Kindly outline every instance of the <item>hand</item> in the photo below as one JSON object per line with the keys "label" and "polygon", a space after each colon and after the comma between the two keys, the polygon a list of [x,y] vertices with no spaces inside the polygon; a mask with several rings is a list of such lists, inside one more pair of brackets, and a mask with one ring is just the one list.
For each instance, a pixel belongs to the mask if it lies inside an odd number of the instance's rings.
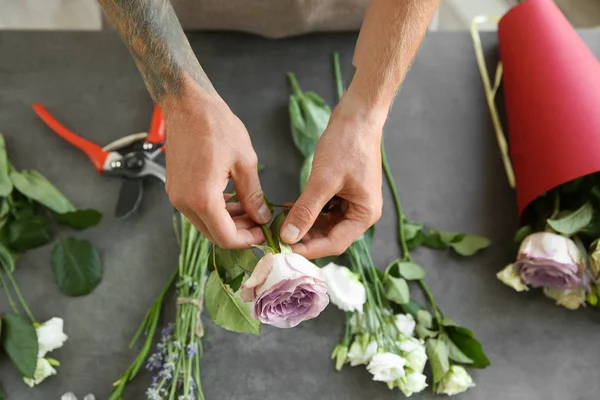
{"label": "hand", "polygon": [[[362,234],[380,218],[382,211],[382,188],[381,147],[382,128],[384,119],[379,113],[373,114],[363,112],[360,102],[348,91],[333,112],[329,123],[316,148],[310,177],[303,192],[291,209],[281,230],[281,235],[284,241],[297,244],[292,245],[293,251],[301,254],[310,259],[333,255],[340,255]],[[342,201],[328,213],[322,213],[323,208],[336,194]],[[301,239],[303,243],[296,243]]]}
{"label": "hand", "polygon": [[[261,244],[265,238],[258,223],[267,223],[272,217],[265,202],[258,176],[256,155],[246,128],[217,94],[211,95],[192,84],[180,98],[167,100],[162,104],[167,131],[166,150],[166,190],[173,205],[193,223],[210,241],[223,248],[248,248],[250,244]],[[228,197],[223,194],[231,177],[240,203],[226,203]]]}

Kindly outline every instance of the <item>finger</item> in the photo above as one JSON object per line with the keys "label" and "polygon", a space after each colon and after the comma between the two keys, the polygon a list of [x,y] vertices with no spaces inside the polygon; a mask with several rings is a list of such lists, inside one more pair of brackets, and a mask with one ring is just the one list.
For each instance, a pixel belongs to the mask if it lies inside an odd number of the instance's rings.
{"label": "finger", "polygon": [[243,216],[239,216],[233,217],[233,220],[238,230],[245,229],[247,230],[258,226],[257,225],[248,215],[241,215]]}
{"label": "finger", "polygon": [[198,216],[194,211],[188,208],[184,208],[184,211],[181,211],[184,215],[196,228],[200,232],[210,241],[214,244],[214,240],[208,229]]}
{"label": "finger", "polygon": [[240,216],[245,214],[245,212],[243,208],[239,202],[235,202],[231,203],[226,203],[226,209],[231,216],[233,217]]}
{"label": "finger", "polygon": [[369,228],[363,221],[351,220],[347,219],[334,226],[327,236],[319,238],[315,236],[309,241],[292,245],[292,250],[296,253],[300,254],[309,259],[313,259],[323,257],[335,255],[340,255],[359,237]]}
{"label": "finger", "polygon": [[265,201],[259,180],[257,167],[255,162],[247,162],[245,163],[239,163],[232,171],[232,177],[234,182],[234,186],[240,203],[245,211],[252,219],[258,223],[267,224],[271,218],[271,213]]}
{"label": "finger", "polygon": [[227,211],[222,194],[208,195],[204,204],[199,208],[198,215],[207,228],[214,239],[214,243],[223,248],[230,249],[239,248],[237,249],[246,248],[253,244],[259,244],[264,242],[264,235],[260,227],[256,227],[251,229],[242,229],[238,230],[232,218]]}
{"label": "finger", "polygon": [[301,239],[309,230],[313,225],[325,205],[335,194],[338,188],[327,181],[317,176],[311,175],[304,190],[289,212],[283,225],[280,234],[283,240],[288,243],[294,243]]}

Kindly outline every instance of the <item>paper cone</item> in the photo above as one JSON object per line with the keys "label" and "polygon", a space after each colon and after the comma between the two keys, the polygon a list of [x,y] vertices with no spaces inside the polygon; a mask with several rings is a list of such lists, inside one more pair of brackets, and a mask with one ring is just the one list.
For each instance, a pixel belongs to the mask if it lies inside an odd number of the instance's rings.
{"label": "paper cone", "polygon": [[516,191],[519,214],[534,200],[545,192],[574,179],[600,170],[600,64],[552,0],[529,0],[514,7],[500,20],[498,28],[500,55],[504,70],[503,83],[510,153],[515,174]]}

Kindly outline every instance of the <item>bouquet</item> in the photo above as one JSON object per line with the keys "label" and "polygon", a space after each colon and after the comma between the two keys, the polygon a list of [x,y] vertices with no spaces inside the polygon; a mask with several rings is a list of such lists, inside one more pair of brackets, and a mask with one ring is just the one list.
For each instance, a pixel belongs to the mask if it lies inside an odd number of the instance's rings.
{"label": "bouquet", "polygon": [[500,20],[498,31],[501,63],[494,88],[490,88],[480,49],[476,47],[484,85],[494,120],[498,120],[497,112],[492,103],[502,78],[510,146],[505,145],[501,124],[495,124],[504,159],[510,159],[509,178],[513,168],[520,225],[515,235],[516,260],[497,273],[498,279],[520,292],[538,288],[559,305],[571,309],[577,309],[587,304],[598,306],[598,287],[600,275],[599,223],[600,199],[600,159],[597,155],[600,150],[600,116],[595,108],[600,100],[600,64],[552,0],[527,0],[513,8]]}
{"label": "bouquet", "polygon": [[[39,172],[31,170],[18,171],[9,161],[4,138],[0,136],[0,285],[7,299],[10,311],[0,311],[0,340],[5,353],[29,387],[33,387],[53,375],[57,374],[58,360],[47,356],[53,351],[63,346],[68,337],[63,331],[64,323],[62,318],[54,317],[43,323],[38,321],[29,307],[21,291],[15,276],[16,265],[20,254],[50,243],[56,236],[60,238],[53,248],[51,262],[56,282],[62,293],[69,296],[83,296],[94,290],[102,280],[102,267],[98,253],[90,242],[63,235],[61,231],[66,227],[81,230],[98,224],[103,216],[95,210],[77,210],[59,190]],[[0,389],[0,398],[4,397]]]}
{"label": "bouquet", "polygon": [[[393,193],[399,222],[399,241],[403,256],[391,262],[382,274],[373,263],[370,247],[375,230],[374,226],[350,246],[345,255],[349,260],[350,268],[337,264],[343,262],[337,259],[322,267],[331,301],[347,315],[344,338],[334,349],[332,355],[337,371],[347,364],[354,366],[365,365],[375,381],[385,382],[390,389],[398,388],[407,397],[431,387],[435,393],[451,395],[463,392],[475,385],[465,367],[486,368],[489,362],[480,344],[475,338],[473,332],[448,318],[437,304],[425,281],[426,270],[413,260],[410,250],[422,245],[439,250],[451,248],[457,253],[465,256],[472,255],[489,245],[489,240],[480,236],[461,233],[443,232],[408,220],[403,213],[399,195],[382,146],[382,158],[383,168]],[[293,74],[288,74],[293,91],[289,103],[292,137],[298,149],[305,158],[300,177],[300,187],[303,188],[310,174],[315,146],[326,126],[331,111],[322,98],[313,92],[303,92]],[[334,53],[334,68],[339,98],[344,94],[338,56]],[[420,286],[427,302],[423,303],[411,296],[411,285]],[[429,385],[424,371],[429,362],[434,381]]]}

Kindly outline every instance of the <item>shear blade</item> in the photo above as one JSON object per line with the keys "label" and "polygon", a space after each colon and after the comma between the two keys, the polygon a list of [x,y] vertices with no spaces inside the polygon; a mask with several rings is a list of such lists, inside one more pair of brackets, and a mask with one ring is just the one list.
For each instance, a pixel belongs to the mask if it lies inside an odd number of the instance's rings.
{"label": "shear blade", "polygon": [[143,195],[143,179],[140,178],[136,179],[132,179],[123,181],[119,194],[118,202],[116,208],[115,215],[117,218],[124,219],[132,215],[138,208],[141,202]]}

